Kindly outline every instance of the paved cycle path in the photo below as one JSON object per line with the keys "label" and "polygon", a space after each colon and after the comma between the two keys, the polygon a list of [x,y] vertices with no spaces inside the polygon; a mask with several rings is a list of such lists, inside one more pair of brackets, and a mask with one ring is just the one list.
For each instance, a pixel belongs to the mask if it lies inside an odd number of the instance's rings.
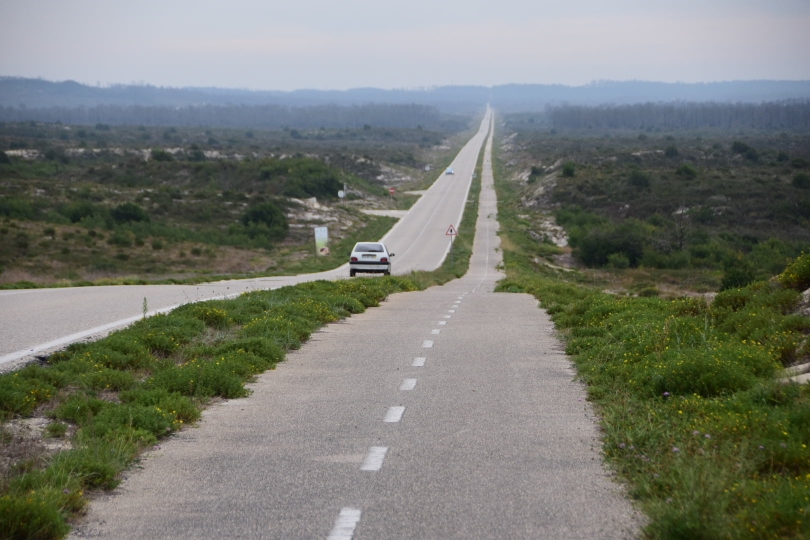
{"label": "paved cycle path", "polygon": [[491,141],[485,155],[484,181],[471,271],[463,278],[422,292],[395,295],[378,308],[325,328],[275,370],[260,376],[250,398],[225,402],[206,411],[200,424],[171,437],[145,458],[142,469],[133,471],[116,491],[93,502],[87,519],[72,536],[102,538],[320,538],[327,539],[466,538],[630,538],[636,536],[640,519],[601,463],[596,421],[549,319],[530,295],[493,294],[499,260],[495,198],[489,166]]}

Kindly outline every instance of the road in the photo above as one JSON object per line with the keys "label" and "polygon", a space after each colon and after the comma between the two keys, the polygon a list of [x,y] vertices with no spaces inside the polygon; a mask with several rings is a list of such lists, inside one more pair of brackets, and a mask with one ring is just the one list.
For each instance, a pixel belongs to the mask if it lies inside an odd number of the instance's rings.
{"label": "road", "polygon": [[[114,286],[0,291],[0,368],[4,363],[8,368],[33,356],[45,354],[75,341],[96,337],[131,323],[143,315],[144,300],[150,314],[166,311],[184,303],[239,294],[247,290],[270,289],[311,280],[348,278],[348,269],[344,266],[332,271],[296,276],[223,281],[197,285]],[[491,113],[488,109],[478,131],[462,149],[452,163],[456,175],[442,174],[386,236],[384,241],[396,255],[393,264],[394,274],[407,273],[414,269],[431,270],[440,265],[447,251],[448,241],[445,232],[451,223],[458,228],[469,189],[472,175],[489,128]]]}
{"label": "road", "polygon": [[487,153],[471,271],[461,279],[420,292],[394,295],[379,307],[325,328],[274,370],[259,377],[249,398],[227,401],[206,410],[199,426],[171,437],[144,458],[141,470],[132,471],[117,490],[92,501],[87,518],[74,532],[71,538],[149,539],[262,538],[350,540],[355,539],[616,539],[637,537],[640,520],[618,486],[612,482],[602,465],[595,419],[549,319],[530,295],[493,294],[500,260],[496,203]]}

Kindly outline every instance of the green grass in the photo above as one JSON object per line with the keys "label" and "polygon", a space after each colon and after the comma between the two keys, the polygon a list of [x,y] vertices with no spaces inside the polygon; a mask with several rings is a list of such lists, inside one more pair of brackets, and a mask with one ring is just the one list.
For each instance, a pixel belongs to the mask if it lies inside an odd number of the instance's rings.
{"label": "green grass", "polygon": [[[60,539],[68,533],[70,519],[83,511],[90,492],[115,488],[120,475],[142,451],[169,434],[199,419],[201,411],[212,398],[240,398],[250,394],[244,384],[284,359],[286,350],[299,348],[317,328],[380,304],[389,294],[422,289],[444,283],[466,273],[473,243],[481,181],[473,182],[453,256],[434,272],[415,272],[402,277],[360,278],[333,282],[319,281],[268,291],[247,292],[235,299],[187,304],[168,314],[152,316],[96,342],[75,344],[49,358],[46,366],[31,365],[13,373],[0,376],[0,418],[5,421],[44,413],[53,422],[44,429],[48,437],[63,437],[70,431],[72,448],[48,458],[18,460],[0,479],[0,528],[9,539]],[[382,230],[390,227],[391,219],[376,219]]]}
{"label": "green grass", "polygon": [[810,332],[810,319],[790,314],[798,302],[800,289],[810,278],[810,255],[799,258],[776,281],[756,282],[748,287],[721,292],[711,305],[696,299],[668,299],[653,297],[619,297],[600,292],[586,274],[556,272],[535,263],[527,246],[532,241],[521,224],[515,192],[503,178],[496,158],[496,176],[507,279],[499,284],[499,291],[532,293],[553,318],[601,419],[604,457],[627,484],[630,495],[650,519],[644,530],[645,537],[655,539],[725,539],[808,538],[810,531],[810,386],[777,382],[782,367],[807,355],[806,337]]}

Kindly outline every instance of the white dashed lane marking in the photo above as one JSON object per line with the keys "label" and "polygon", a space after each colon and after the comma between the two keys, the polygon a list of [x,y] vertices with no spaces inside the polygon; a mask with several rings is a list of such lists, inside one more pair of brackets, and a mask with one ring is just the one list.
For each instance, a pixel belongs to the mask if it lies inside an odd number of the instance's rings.
{"label": "white dashed lane marking", "polygon": [[381,468],[388,449],[388,447],[375,447],[370,448],[360,468],[363,471],[379,471]]}
{"label": "white dashed lane marking", "polygon": [[438,321],[437,324],[440,325],[446,325],[447,323],[447,321]]}
{"label": "white dashed lane marking", "polygon": [[444,315],[443,318],[448,319],[449,319],[453,316],[449,315]]}
{"label": "white dashed lane marking", "polygon": [[418,380],[414,378],[410,378],[408,379],[404,379],[401,384],[399,389],[402,391],[409,391],[414,389],[416,385],[417,381]]}
{"label": "white dashed lane marking", "polygon": [[426,357],[416,357],[413,359],[412,366],[415,367],[424,367],[426,361]]}
{"label": "white dashed lane marking", "polygon": [[448,310],[448,313],[455,313],[455,310]]}
{"label": "white dashed lane marking", "polygon": [[441,330],[439,329],[432,329],[431,332],[431,334],[436,335],[440,334]]}
{"label": "white dashed lane marking", "polygon": [[361,509],[347,507],[342,508],[332,530],[326,540],[351,540],[358,522],[361,516]]}
{"label": "white dashed lane marking", "polygon": [[432,348],[434,343],[433,340],[424,340],[422,344],[422,348]]}
{"label": "white dashed lane marking", "polygon": [[383,421],[387,423],[395,423],[400,422],[404,414],[405,410],[405,406],[391,406],[387,411]]}

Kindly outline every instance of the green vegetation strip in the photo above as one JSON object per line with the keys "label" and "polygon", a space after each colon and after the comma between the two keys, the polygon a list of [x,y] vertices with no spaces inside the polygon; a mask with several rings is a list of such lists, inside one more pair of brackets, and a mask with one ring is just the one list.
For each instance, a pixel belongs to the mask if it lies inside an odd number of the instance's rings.
{"label": "green vegetation strip", "polygon": [[[15,437],[9,423],[34,415],[44,415],[51,421],[44,431],[48,436],[68,440],[71,448],[50,456],[40,454],[16,460],[0,479],[0,530],[7,539],[62,539],[69,531],[69,519],[83,512],[89,491],[113,489],[121,473],[145,450],[162,438],[199,419],[201,410],[214,398],[240,398],[250,394],[244,384],[284,359],[286,350],[299,348],[317,328],[377,305],[390,294],[427,288],[460,277],[468,270],[476,222],[480,181],[472,185],[452,257],[434,272],[414,272],[406,276],[311,282],[269,291],[248,292],[233,300],[209,301],[185,305],[166,315],[152,316],[96,342],[73,345],[49,358],[47,366],[31,365],[14,373],[0,376],[0,440],[10,445]],[[375,221],[390,226],[386,220]]]}
{"label": "green vegetation strip", "polygon": [[609,295],[581,283],[586,281],[581,274],[556,272],[534,262],[533,251],[516,212],[517,200],[506,182],[498,181],[501,228],[505,232],[504,253],[507,276],[497,290],[532,293],[550,313],[562,336],[602,420],[604,456],[629,485],[629,492],[650,519],[644,531],[647,538],[679,539],[810,538],[810,386],[778,382],[781,367],[808,355],[807,336],[810,331],[809,318],[793,315],[803,290],[810,286],[810,255],[802,255],[775,279],[720,293],[711,305],[702,300],[623,297]]}

